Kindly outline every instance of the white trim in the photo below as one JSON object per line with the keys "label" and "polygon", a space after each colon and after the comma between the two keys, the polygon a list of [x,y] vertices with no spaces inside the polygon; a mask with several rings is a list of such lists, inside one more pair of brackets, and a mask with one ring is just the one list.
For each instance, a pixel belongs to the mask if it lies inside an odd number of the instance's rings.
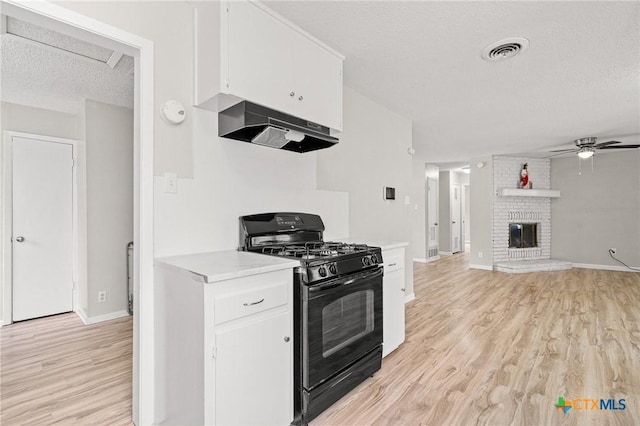
{"label": "white trim", "polygon": [[77,309],[76,314],[78,315],[85,325],[89,325],[114,319],[130,315],[126,310],[113,312],[106,314],[91,317],[87,317],[85,313],[81,309]]}
{"label": "white trim", "polygon": [[405,304],[406,304],[414,300],[415,298],[415,293],[411,293],[406,295],[405,296]]}
{"label": "white trim", "polygon": [[13,138],[31,139],[49,143],[57,143],[71,145],[73,162],[72,171],[72,256],[72,279],[73,283],[72,294],[72,310],[76,309],[77,303],[78,225],[77,199],[78,195],[77,186],[77,140],[30,133],[11,131],[4,131],[2,179],[4,183],[2,210],[3,221],[2,226],[2,233],[4,237],[3,248],[3,279],[0,288],[3,300],[2,313],[2,322],[8,325],[13,323],[12,314],[13,281],[12,258],[13,251],[12,240],[13,216],[13,171],[12,167],[13,151]]}
{"label": "white trim", "polygon": [[474,269],[478,269],[482,270],[493,271],[494,270],[493,266],[485,265],[474,264],[470,264],[469,267],[469,268]]}
{"label": "white trim", "polygon": [[[626,272],[634,272],[639,273],[640,271],[636,270],[635,271],[623,266],[613,265],[588,264],[579,263],[572,263],[572,266],[575,268],[589,269],[606,270]],[[640,269],[640,267],[633,266],[631,267]]]}
{"label": "white trim", "polygon": [[453,252],[451,252],[439,251],[439,256],[442,255],[446,256],[450,256],[453,255]]}
{"label": "white trim", "polygon": [[1,319],[0,321],[0,327],[3,327],[5,325],[3,321]]}
{"label": "white trim", "polygon": [[412,258],[413,262],[424,263],[428,263],[429,261],[429,259],[421,258]]}
{"label": "white trim", "polygon": [[134,290],[135,296],[133,341],[133,422],[138,425],[155,424],[155,383],[153,253],[153,175],[154,77],[153,42],[139,36],[46,1],[12,0],[2,0],[3,14],[17,17],[30,22],[38,21],[41,25],[80,39],[103,45],[107,43],[135,58],[134,109],[134,223]]}
{"label": "white trim", "polygon": [[429,263],[440,259],[440,255],[436,255],[438,256],[431,257],[427,259],[426,258],[426,263]]}

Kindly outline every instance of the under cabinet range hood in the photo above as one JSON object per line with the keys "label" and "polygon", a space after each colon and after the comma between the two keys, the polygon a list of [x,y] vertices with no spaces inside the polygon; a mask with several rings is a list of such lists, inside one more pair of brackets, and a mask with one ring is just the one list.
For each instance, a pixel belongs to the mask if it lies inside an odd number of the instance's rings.
{"label": "under cabinet range hood", "polygon": [[219,136],[223,137],[270,147],[302,153],[330,147],[338,143],[338,139],[330,135],[330,128],[292,116],[246,101],[242,101],[220,112],[218,116]]}

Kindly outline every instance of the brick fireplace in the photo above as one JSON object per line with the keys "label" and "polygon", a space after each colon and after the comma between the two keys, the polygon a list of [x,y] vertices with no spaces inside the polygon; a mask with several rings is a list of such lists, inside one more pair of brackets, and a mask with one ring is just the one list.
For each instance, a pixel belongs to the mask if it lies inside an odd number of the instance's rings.
{"label": "brick fireplace", "polygon": [[[506,188],[518,188],[520,172],[523,164],[527,162],[530,180],[534,189],[551,189],[551,163],[549,159],[541,159],[518,157],[494,156],[493,161],[494,166],[493,173],[494,190],[493,197],[493,265],[503,262],[522,260],[544,260],[551,259],[551,199],[547,197],[508,196],[498,195],[500,190]],[[536,247],[509,247],[511,224],[536,224]]]}

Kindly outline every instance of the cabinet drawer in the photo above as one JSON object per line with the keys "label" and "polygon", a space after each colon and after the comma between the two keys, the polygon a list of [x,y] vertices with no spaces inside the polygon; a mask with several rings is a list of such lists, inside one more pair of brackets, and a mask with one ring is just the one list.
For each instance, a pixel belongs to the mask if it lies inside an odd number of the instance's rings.
{"label": "cabinet drawer", "polygon": [[395,271],[396,269],[400,269],[404,268],[404,257],[401,253],[400,255],[390,256],[383,256],[384,262],[384,271],[387,272]]}
{"label": "cabinet drawer", "polygon": [[288,293],[289,282],[285,281],[283,282],[243,292],[220,296],[216,297],[214,303],[214,318],[215,324],[219,324],[280,306],[288,303]]}

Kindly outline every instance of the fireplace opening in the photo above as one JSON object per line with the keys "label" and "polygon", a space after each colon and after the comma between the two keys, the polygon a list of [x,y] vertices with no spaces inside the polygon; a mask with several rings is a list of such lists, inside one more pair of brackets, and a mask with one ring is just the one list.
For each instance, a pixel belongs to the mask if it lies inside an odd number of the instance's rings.
{"label": "fireplace opening", "polygon": [[509,223],[509,248],[528,248],[537,247],[538,245],[537,231],[538,225],[537,223]]}

